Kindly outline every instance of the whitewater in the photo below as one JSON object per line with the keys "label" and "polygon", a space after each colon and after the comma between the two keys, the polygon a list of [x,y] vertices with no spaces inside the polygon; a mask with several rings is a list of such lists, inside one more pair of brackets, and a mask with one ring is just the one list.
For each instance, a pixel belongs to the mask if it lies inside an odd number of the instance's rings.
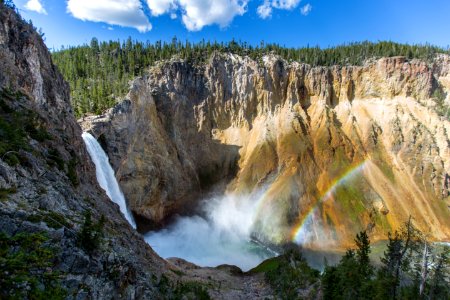
{"label": "whitewater", "polygon": [[[151,232],[144,235],[145,241],[163,258],[177,257],[185,259],[200,266],[205,266],[213,267],[224,264],[236,265],[245,271],[249,270],[268,258],[278,254],[264,246],[251,236],[256,216],[256,203],[252,199],[225,195],[207,199],[202,206],[203,210],[200,216],[180,217],[168,227],[159,231]],[[96,167],[96,176],[99,184],[105,191],[110,199],[120,206],[120,210],[132,227],[137,227],[109,162],[108,157],[96,139],[91,134],[84,132],[82,136],[90,156]]]}
{"label": "whitewater", "polygon": [[111,165],[110,165],[108,157],[98,142],[91,134],[84,132],[82,136],[87,148],[87,150],[96,168],[96,175],[98,183],[110,199],[119,206],[120,210],[126,219],[135,230],[137,228],[133,217],[127,206],[125,198],[120,188]]}

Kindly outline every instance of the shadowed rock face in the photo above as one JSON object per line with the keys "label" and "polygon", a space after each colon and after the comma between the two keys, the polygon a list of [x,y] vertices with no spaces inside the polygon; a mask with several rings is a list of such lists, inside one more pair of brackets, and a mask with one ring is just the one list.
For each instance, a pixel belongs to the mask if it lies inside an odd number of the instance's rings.
{"label": "shadowed rock face", "polygon": [[[25,131],[15,128],[26,146],[20,145],[13,151],[0,155],[0,192],[8,191],[6,196],[2,195],[0,203],[0,232],[11,236],[21,233],[32,233],[43,232],[49,239],[48,244],[55,248],[55,259],[45,272],[59,272],[62,286],[67,292],[68,299],[108,299],[114,296],[126,298],[150,298],[161,297],[156,285],[163,272],[168,272],[168,264],[157,255],[128,224],[121,214],[117,206],[111,202],[97,184],[94,168],[81,137],[81,129],[72,113],[69,96],[69,87],[52,63],[50,54],[38,33],[12,10],[0,3],[0,105],[1,137],[7,136],[4,131],[5,123],[25,127]],[[100,248],[89,254],[80,245],[77,236],[81,230],[86,210],[90,212],[95,222],[103,215],[106,219],[103,242]],[[19,158],[16,164],[10,162],[11,154]],[[26,275],[34,276],[39,271],[32,269],[34,273]],[[38,137],[36,131],[42,133]]]}
{"label": "shadowed rock face", "polygon": [[[352,242],[355,232],[368,228],[375,239],[383,239],[388,230],[395,229],[411,215],[419,228],[440,240],[450,240],[449,190],[444,181],[450,170],[449,132],[450,121],[437,115],[435,90],[447,95],[450,88],[450,60],[448,56],[438,56],[431,65],[417,60],[407,61],[401,57],[387,58],[371,61],[360,67],[317,67],[296,63],[289,64],[275,56],[265,56],[261,65],[250,59],[233,55],[215,54],[202,66],[193,66],[181,61],[164,62],[150,69],[147,75],[134,81],[126,99],[104,115],[88,117],[80,121],[83,128],[90,131],[102,141],[133,212],[137,216],[142,230],[161,226],[175,214],[190,212],[203,192],[216,183],[226,182],[226,191],[243,195],[264,191],[254,232],[261,238],[275,243],[294,239],[309,246],[343,247]],[[443,101],[447,106],[450,101],[448,96]]]}

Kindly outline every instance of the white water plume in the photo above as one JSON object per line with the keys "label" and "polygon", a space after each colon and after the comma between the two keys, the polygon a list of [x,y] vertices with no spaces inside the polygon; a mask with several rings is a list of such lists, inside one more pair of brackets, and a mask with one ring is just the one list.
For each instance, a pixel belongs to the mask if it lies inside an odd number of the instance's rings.
{"label": "white water plume", "polygon": [[81,135],[85,143],[89,154],[96,167],[96,174],[97,180],[102,189],[104,189],[110,199],[117,204],[118,204],[122,213],[133,228],[136,228],[136,225],[130,211],[128,210],[124,196],[119,186],[113,170],[109,162],[108,157],[100,145],[97,141],[91,134],[85,132]]}
{"label": "white water plume", "polygon": [[230,264],[239,266],[242,270],[247,270],[258,265],[262,261],[276,254],[255,241],[251,237],[257,211],[258,203],[250,198],[238,197],[230,195],[208,199],[204,206],[204,217],[197,216],[189,217],[181,217],[173,224],[167,228],[157,232],[151,232],[145,235],[145,239],[156,252],[164,258],[175,257],[180,257],[201,266],[217,266],[223,264]]}

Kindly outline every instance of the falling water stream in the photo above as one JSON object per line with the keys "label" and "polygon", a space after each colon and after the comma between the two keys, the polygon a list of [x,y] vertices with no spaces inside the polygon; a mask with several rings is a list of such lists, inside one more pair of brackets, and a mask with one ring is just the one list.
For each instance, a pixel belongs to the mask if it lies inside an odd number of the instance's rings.
{"label": "falling water stream", "polygon": [[[217,195],[204,199],[200,215],[185,217],[179,217],[171,224],[162,230],[149,232],[143,236],[145,240],[160,256],[165,258],[174,257],[182,258],[201,266],[208,266],[212,267],[224,264],[235,265],[246,271],[256,266],[263,261],[278,254],[254,238],[255,226],[260,220],[261,206],[264,202],[264,189],[251,197],[228,195]],[[107,155],[94,137],[88,133],[83,133],[82,136],[92,160],[96,167],[96,176],[99,184],[106,192],[109,198],[119,206],[122,213],[132,227],[136,228],[135,222],[131,213],[127,206],[126,201],[117,181]],[[305,257],[314,268],[323,269],[323,258],[327,256],[328,262],[335,263],[340,257],[340,253],[309,251],[304,251]],[[308,228],[309,223],[305,222],[300,228]],[[300,237],[305,235],[300,233]]]}
{"label": "falling water stream", "polygon": [[[251,234],[256,212],[255,204],[245,199],[239,199],[228,196],[213,197],[205,202],[203,216],[181,217],[168,227],[157,232],[149,232],[144,237],[147,243],[161,256],[165,258],[174,257],[180,257],[202,266],[215,266],[223,264],[234,264],[245,270],[254,267],[264,260],[277,254],[252,238]],[[117,181],[106,154],[94,137],[88,133],[83,133],[82,137],[89,153],[96,167],[96,174],[98,182],[112,201],[119,205],[121,212],[132,226],[136,228],[134,220],[127,206],[126,201]]]}
{"label": "falling water stream", "polygon": [[128,209],[125,198],[119,186],[113,170],[109,162],[108,157],[100,145],[97,141],[91,134],[85,132],[81,135],[85,143],[89,154],[96,167],[96,174],[97,180],[102,189],[104,189],[108,196],[114,203],[118,204],[122,213],[133,228],[136,228],[135,222],[131,213]]}

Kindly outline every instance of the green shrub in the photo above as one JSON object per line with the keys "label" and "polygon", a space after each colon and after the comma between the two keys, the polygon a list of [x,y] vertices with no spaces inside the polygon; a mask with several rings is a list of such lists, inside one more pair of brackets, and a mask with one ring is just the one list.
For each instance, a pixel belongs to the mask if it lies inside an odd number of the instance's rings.
{"label": "green shrub", "polygon": [[438,115],[450,118],[450,108],[445,102],[445,94],[442,88],[436,88],[432,95],[436,103],[436,111]]}
{"label": "green shrub", "polygon": [[30,151],[29,138],[42,142],[51,138],[45,127],[45,122],[36,112],[22,108],[19,109],[11,104],[17,101],[22,101],[26,96],[19,92],[14,93],[14,92],[7,89],[2,89],[0,92],[0,158],[6,161],[9,165],[14,166],[18,165],[24,158],[19,155],[20,151]]}
{"label": "green shrub", "polygon": [[78,176],[76,170],[77,161],[76,157],[72,157],[68,164],[68,168],[67,175],[73,186],[75,186],[75,187],[79,185],[79,181]]}
{"label": "green shrub", "polygon": [[6,201],[8,197],[8,195],[13,194],[17,192],[16,188],[12,187],[14,188],[0,188],[0,201]]}
{"label": "green shrub", "polygon": [[79,244],[86,252],[91,253],[98,249],[102,243],[104,235],[103,230],[105,222],[103,214],[100,219],[97,223],[93,223],[91,214],[88,210],[84,216],[84,222],[82,226],[81,230],[78,235],[78,240]]}
{"label": "green shrub", "polygon": [[196,300],[207,300],[211,299],[206,288],[200,283],[196,282],[179,282],[176,286],[176,287],[174,291],[174,295],[172,299],[177,300],[184,300],[186,299],[191,300],[189,299]]}
{"label": "green shrub", "polygon": [[64,170],[65,164],[65,163],[60,153],[57,149],[53,148],[49,150],[47,154],[47,163],[51,166],[57,166],[58,169],[62,171]]}
{"label": "green shrub", "polygon": [[54,264],[54,258],[57,250],[46,245],[48,239],[46,235],[42,233],[20,233],[11,237],[1,231],[0,236],[0,299],[64,299],[67,293],[61,287],[59,281],[59,274],[51,269]]}
{"label": "green shrub", "polygon": [[[270,284],[277,295],[282,299],[300,299],[299,291],[309,289],[314,285],[318,283],[320,278],[320,272],[311,268],[303,257],[298,247],[290,247],[285,254],[267,261],[263,263],[253,270],[255,271],[264,272],[266,281]],[[310,293],[313,293],[309,297],[314,297],[315,290],[311,288]]]}
{"label": "green shrub", "polygon": [[48,227],[55,229],[59,229],[63,227],[70,228],[72,227],[70,223],[68,222],[64,216],[58,213],[51,211],[49,212],[40,212],[36,214],[30,215],[27,217],[27,221],[34,223],[44,222],[46,223]]}

